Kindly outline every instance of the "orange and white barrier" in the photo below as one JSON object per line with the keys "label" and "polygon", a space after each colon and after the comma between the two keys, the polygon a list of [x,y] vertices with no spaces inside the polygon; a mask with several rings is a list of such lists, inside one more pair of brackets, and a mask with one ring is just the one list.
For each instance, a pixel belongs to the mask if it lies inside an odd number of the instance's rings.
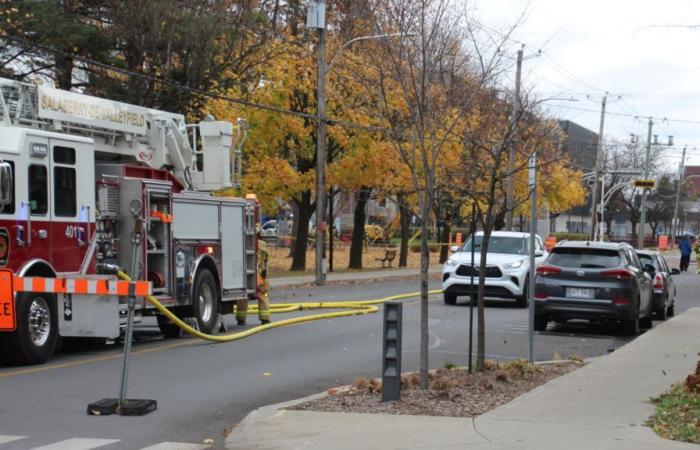
{"label": "orange and white barrier", "polygon": [[64,278],[27,277],[13,276],[13,287],[15,292],[32,292],[64,294],[83,294],[106,295],[127,296],[131,295],[141,297],[152,295],[151,283],[147,281],[141,281],[131,282],[119,280],[99,279]]}

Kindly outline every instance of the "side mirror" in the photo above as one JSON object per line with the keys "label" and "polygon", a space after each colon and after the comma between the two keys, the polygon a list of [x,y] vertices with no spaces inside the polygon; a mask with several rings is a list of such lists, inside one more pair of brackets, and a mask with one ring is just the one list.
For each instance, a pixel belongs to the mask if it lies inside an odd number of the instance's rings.
{"label": "side mirror", "polygon": [[10,164],[6,162],[0,162],[0,206],[5,206],[11,204],[13,199],[13,189],[14,183],[13,179],[12,168]]}
{"label": "side mirror", "polygon": [[544,256],[544,252],[543,252],[539,250],[537,252],[536,250],[534,256],[536,257],[540,257]]}
{"label": "side mirror", "polygon": [[450,249],[451,252],[454,253],[459,251],[459,246],[453,245],[455,246],[451,246]]}
{"label": "side mirror", "polygon": [[655,273],[656,270],[654,266],[650,264],[644,264],[643,268],[644,272],[652,274]]}
{"label": "side mirror", "polygon": [[679,275],[681,273],[679,269],[675,268],[672,268],[671,271],[671,275]]}

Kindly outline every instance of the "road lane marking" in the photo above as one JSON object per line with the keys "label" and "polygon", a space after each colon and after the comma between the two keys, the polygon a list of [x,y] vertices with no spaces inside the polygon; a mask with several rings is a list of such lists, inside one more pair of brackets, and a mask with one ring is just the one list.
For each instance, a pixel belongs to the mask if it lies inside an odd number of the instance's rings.
{"label": "road lane marking", "polygon": [[118,442],[119,442],[119,439],[99,439],[77,438],[73,438],[31,449],[34,450],[89,450]]}
{"label": "road lane marking", "polygon": [[4,435],[0,435],[0,444],[3,444],[12,442],[26,438],[26,436],[22,436]]}
{"label": "road lane marking", "polygon": [[[44,372],[56,369],[72,367],[87,364],[117,359],[123,357],[123,352],[119,351],[108,355],[96,357],[63,363],[46,365],[24,369],[21,369],[0,373],[0,379],[9,377],[29,374],[34,373]],[[181,347],[204,343],[198,340],[191,341],[183,341],[171,344],[148,348],[131,352],[132,356]]]}
{"label": "road lane marking", "polygon": [[163,442],[158,444],[140,449],[143,450],[200,450],[210,448],[210,445],[206,444],[194,444],[190,443],[170,442]]}

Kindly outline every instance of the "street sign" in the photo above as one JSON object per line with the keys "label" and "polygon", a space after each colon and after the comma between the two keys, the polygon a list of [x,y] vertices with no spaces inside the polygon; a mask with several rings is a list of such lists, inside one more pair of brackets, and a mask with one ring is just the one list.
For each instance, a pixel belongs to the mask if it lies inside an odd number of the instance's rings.
{"label": "street sign", "polygon": [[637,187],[647,189],[653,189],[655,186],[655,180],[634,180],[634,187]]}
{"label": "street sign", "polygon": [[5,331],[14,331],[16,327],[16,319],[14,307],[15,305],[13,291],[13,277],[12,272],[8,269],[2,269],[0,272],[0,330]]}

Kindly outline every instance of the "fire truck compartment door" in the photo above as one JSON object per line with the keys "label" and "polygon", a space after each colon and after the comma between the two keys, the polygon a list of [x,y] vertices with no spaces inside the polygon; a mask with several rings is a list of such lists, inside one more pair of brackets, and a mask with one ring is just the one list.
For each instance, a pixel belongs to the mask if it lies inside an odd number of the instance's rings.
{"label": "fire truck compartment door", "polygon": [[59,332],[62,337],[94,337],[115,339],[120,336],[119,319],[119,298],[114,296],[65,294],[58,294],[58,303]]}
{"label": "fire truck compartment door", "polygon": [[232,205],[224,204],[222,207],[221,236],[222,234],[222,256],[223,286],[224,290],[237,289],[243,289],[245,286],[245,269],[244,264],[245,258],[243,245],[244,241],[243,219],[244,213],[244,205]]}
{"label": "fire truck compartment door", "polygon": [[173,221],[172,225],[173,237],[176,239],[217,240],[220,238],[219,233],[219,206],[215,203],[197,203],[173,199]]}

